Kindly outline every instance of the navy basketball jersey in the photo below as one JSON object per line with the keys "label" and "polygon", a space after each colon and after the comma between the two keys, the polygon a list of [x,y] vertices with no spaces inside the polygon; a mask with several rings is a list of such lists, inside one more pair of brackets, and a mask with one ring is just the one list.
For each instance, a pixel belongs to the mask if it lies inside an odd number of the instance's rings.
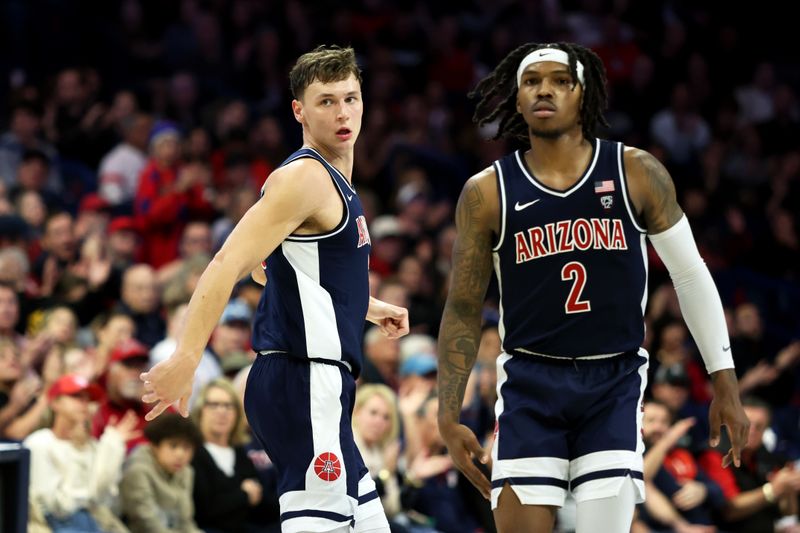
{"label": "navy basketball jersey", "polygon": [[505,352],[515,350],[553,356],[574,357],[611,354],[639,349],[644,337],[643,313],[646,302],[647,269],[645,230],[637,223],[627,189],[622,156],[623,144],[597,139],[594,143],[591,162],[585,172],[571,188],[561,191],[550,188],[538,180],[528,168],[521,150],[494,162],[500,196],[501,218],[500,236],[493,250],[494,265],[501,292],[501,316],[499,330]]}
{"label": "navy basketball jersey", "polygon": [[342,220],[334,229],[323,234],[309,235],[291,234],[265,261],[268,280],[259,303],[254,321],[252,347],[257,351],[282,351],[299,358],[324,359],[343,362],[357,377],[361,367],[361,343],[369,299],[368,266],[371,245],[362,206],[355,191],[345,177],[316,151],[310,148],[302,148],[290,156],[281,166],[301,158],[311,158],[320,162],[327,170],[335,184],[344,204]]}

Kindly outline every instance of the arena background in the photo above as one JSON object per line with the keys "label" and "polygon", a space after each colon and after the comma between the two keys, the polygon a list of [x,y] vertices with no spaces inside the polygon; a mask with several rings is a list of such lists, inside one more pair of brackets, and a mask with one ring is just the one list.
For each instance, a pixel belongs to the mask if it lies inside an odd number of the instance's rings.
{"label": "arena background", "polygon": [[[327,2],[237,0],[123,1],[5,0],[0,8],[0,240],[0,280],[14,289],[16,302],[0,305],[0,336],[15,346],[30,384],[18,417],[45,404],[48,387],[61,373],[78,372],[105,384],[104,367],[93,354],[107,350],[98,335],[109,312],[123,311],[134,317],[136,338],[151,349],[167,337],[168,313],[187,301],[197,277],[272,170],[302,142],[291,112],[287,73],[297,56],[320,44],[353,45],[364,74],[364,123],[356,149],[354,183],[367,207],[374,248],[372,290],[408,303],[416,346],[386,345],[367,339],[365,349],[375,371],[364,379],[384,383],[400,394],[401,417],[423,385],[407,385],[421,354],[431,355],[446,292],[454,203],[465,180],[513,147],[508,142],[484,140],[493,132],[474,127],[468,91],[512,49],[526,42],[573,41],[592,48],[605,62],[609,80],[609,129],[600,135],[651,151],[666,164],[727,310],[739,377],[772,408],[770,450],[792,459],[800,458],[800,373],[800,280],[800,108],[797,100],[800,78],[795,45],[796,24],[779,2],[734,6],[676,1],[615,1]],[[133,183],[126,192],[117,173],[143,168],[130,161],[104,173],[103,160],[129,134],[136,135],[138,119],[147,120],[143,150],[153,131],[174,125],[182,138],[182,158],[207,204],[195,210],[173,205],[164,207],[173,232],[153,246],[154,220],[144,211],[159,195]],[[690,370],[692,400],[701,406],[710,399],[699,356],[680,318],[667,273],[651,249],[647,347],[655,364],[677,361]],[[140,309],[122,296],[126,270],[144,262],[156,300]],[[10,490],[20,478],[0,460],[1,531],[16,519]],[[443,498],[455,512],[475,500],[462,481],[450,483]],[[233,349],[223,372],[234,378],[253,356],[246,343]],[[475,428],[491,427],[491,396],[477,400]],[[417,496],[405,494],[400,515],[431,515]],[[0,439],[17,442],[48,421],[44,406],[41,420],[10,436],[0,425]],[[496,322],[497,288],[491,287],[484,316],[487,328]],[[0,382],[0,409],[22,377]],[[491,529],[484,509],[474,515],[469,527]],[[47,237],[52,215],[62,213],[60,235]],[[53,309],[65,309],[64,325],[53,325]],[[243,302],[252,287],[245,281],[234,294]],[[422,522],[448,532],[445,517]],[[110,237],[131,235],[131,250]],[[52,356],[63,361],[57,369],[45,364]]]}

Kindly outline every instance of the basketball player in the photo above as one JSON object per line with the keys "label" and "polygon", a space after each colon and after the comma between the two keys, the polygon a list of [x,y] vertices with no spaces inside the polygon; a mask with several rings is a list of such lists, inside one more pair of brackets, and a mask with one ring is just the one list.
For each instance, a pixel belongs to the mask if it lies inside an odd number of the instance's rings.
{"label": "basketball player", "polygon": [[[570,489],[577,502],[577,532],[621,533],[629,530],[635,503],[643,501],[641,419],[642,394],[646,386],[647,354],[642,348],[647,277],[645,236],[649,237],[672,277],[684,315],[713,381],[715,396],[710,409],[712,445],[718,443],[721,423],[727,427],[733,447],[725,459],[739,465],[739,453],[746,439],[748,423],[741,407],[721,302],[709,272],[697,250],[686,218],[678,205],[672,180],[662,165],[650,153],[594,137],[606,103],[604,66],[593,52],[573,44],[525,45],[510,53],[475,90],[482,97],[474,115],[479,126],[498,120],[498,135],[528,140],[531,148],[509,154],[470,179],[463,189],[456,212],[458,235],[453,254],[453,273],[439,340],[439,428],[455,463],[492,503],[499,532],[551,532],[556,512]],[[458,423],[465,386],[479,347],[481,307],[493,265],[501,291],[499,328],[504,350],[498,360],[497,432],[491,454],[491,483],[472,461],[490,461],[471,431]]]}
{"label": "basketball player", "polygon": [[386,532],[390,530],[374,485],[353,440],[351,421],[356,378],[361,368],[361,341],[365,318],[379,325],[390,338],[408,333],[407,310],[368,297],[368,265],[370,241],[361,204],[351,182],[354,145],[360,130],[362,117],[361,78],[352,48],[320,47],[300,57],[290,73],[294,117],[302,125],[304,146],[289,157],[266,181],[259,200],[240,221],[201,278],[191,300],[175,354],[143,375],[146,402],[158,402],[147,418],[152,419],[177,400],[181,414],[186,414],[193,374],[211,332],[227,302],[235,283],[258,266],[264,258],[269,279],[254,317],[253,347],[259,354],[248,376],[244,407],[251,427],[278,469],[282,532],[326,532],[331,531]]}

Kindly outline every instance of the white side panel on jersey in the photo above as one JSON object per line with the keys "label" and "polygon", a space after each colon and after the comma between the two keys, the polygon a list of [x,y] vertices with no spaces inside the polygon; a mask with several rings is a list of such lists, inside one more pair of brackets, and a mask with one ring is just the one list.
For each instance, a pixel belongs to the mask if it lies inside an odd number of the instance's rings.
{"label": "white side panel on jersey", "polygon": [[647,249],[646,234],[642,233],[640,237],[640,246],[643,262],[643,267],[645,275],[645,282],[643,288],[642,300],[641,301],[642,315],[645,315],[648,296],[649,265],[648,260]]}
{"label": "white side panel on jersey", "polygon": [[507,201],[506,197],[505,182],[501,166],[499,162],[495,162],[494,167],[497,174],[497,181],[499,185],[499,204],[500,220],[499,237],[496,245],[493,249],[494,252],[498,252],[503,244],[505,233],[507,215],[506,214],[506,207]]}
{"label": "white side panel on jersey", "polygon": [[330,293],[320,285],[320,271],[319,250],[317,242],[304,242],[284,241],[281,245],[282,252],[295,271],[304,321],[307,352],[310,357],[317,357],[337,360],[341,360],[342,354],[341,344],[338,331],[335,311]]}
{"label": "white side panel on jersey", "polygon": [[500,257],[498,252],[494,252],[492,255],[495,273],[498,281],[498,289],[500,297],[499,300],[499,311],[498,332],[501,343],[501,348],[504,340],[505,332],[503,305],[503,286],[500,265]]}

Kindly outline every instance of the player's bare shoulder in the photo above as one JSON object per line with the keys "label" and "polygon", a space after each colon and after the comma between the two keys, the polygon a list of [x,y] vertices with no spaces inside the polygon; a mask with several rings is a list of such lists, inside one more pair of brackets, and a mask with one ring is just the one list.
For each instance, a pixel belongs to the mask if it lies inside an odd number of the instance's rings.
{"label": "player's bare shoulder", "polygon": [[288,188],[301,192],[315,191],[324,193],[329,188],[333,192],[333,184],[328,172],[320,162],[313,158],[303,157],[290,162],[273,171],[265,183],[265,193],[274,187]]}
{"label": "player's bare shoulder", "polygon": [[499,215],[500,205],[496,171],[492,165],[469,178],[464,186],[458,202],[457,211],[457,224],[462,225],[468,219],[472,222],[479,222],[483,226],[495,232],[499,231]]}
{"label": "player's bare shoulder", "polygon": [[643,218],[649,233],[654,234],[664,231],[673,225],[679,220],[683,213],[677,202],[674,184],[669,172],[657,158],[645,150],[626,146],[623,155],[623,161],[631,198],[638,214]]}
{"label": "player's bare shoulder", "polygon": [[332,227],[341,219],[342,201],[334,183],[324,166],[312,158],[301,158],[276,169],[265,182],[262,196],[254,207],[264,215],[271,213],[280,220],[286,220],[292,227],[290,231],[299,233],[327,231],[328,226]]}

